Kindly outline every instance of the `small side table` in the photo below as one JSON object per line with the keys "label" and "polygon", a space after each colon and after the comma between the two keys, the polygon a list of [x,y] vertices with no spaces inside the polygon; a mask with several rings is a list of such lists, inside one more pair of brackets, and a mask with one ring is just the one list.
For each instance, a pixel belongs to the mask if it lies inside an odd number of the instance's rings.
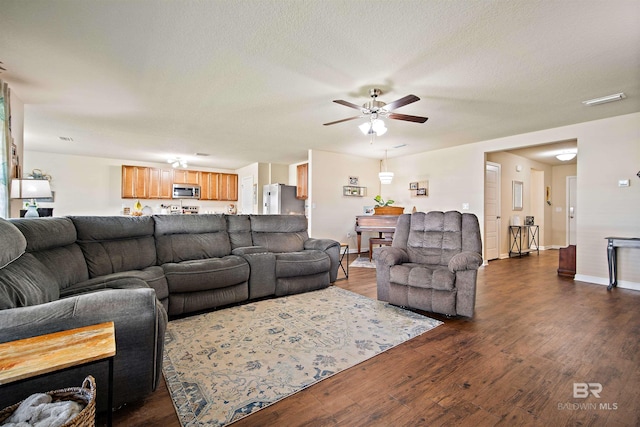
{"label": "small side table", "polygon": [[0,386],[55,372],[98,362],[107,359],[109,364],[108,381],[109,390],[108,397],[108,425],[112,426],[113,386],[113,360],[116,353],[115,334],[113,321],[100,324],[78,328],[4,343],[0,344]]}
{"label": "small side table", "polygon": [[345,277],[336,280],[341,280],[348,279],[349,273],[349,259],[348,261],[349,245],[346,243],[340,243],[340,252],[339,265],[343,272]]}

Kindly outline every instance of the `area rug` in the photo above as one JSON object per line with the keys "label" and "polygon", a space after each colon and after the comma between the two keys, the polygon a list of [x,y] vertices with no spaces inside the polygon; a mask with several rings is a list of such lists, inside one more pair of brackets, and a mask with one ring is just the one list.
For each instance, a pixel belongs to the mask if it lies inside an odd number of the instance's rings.
{"label": "area rug", "polygon": [[260,301],[169,322],[166,335],[164,361],[164,376],[182,426],[224,426],[305,388],[340,371],[353,366],[438,326],[442,322],[332,286],[323,290]]}
{"label": "area rug", "polygon": [[349,265],[350,269],[352,267],[372,268],[376,268],[375,262],[371,261],[369,261],[368,257],[358,257]]}

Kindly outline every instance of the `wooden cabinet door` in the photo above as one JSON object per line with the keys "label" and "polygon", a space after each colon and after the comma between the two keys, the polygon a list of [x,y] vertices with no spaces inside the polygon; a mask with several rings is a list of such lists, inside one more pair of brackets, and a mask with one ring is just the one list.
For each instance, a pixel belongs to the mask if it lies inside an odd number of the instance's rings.
{"label": "wooden cabinet door", "polygon": [[297,183],[296,198],[306,200],[308,197],[308,163],[297,165]]}
{"label": "wooden cabinet door", "polygon": [[149,198],[149,189],[148,185],[149,179],[149,168],[145,167],[132,166],[122,165],[122,198],[140,198],[142,199]]}
{"label": "wooden cabinet door", "polygon": [[171,170],[168,170],[156,168],[149,168],[149,198],[154,199],[172,199],[172,192],[173,174]]}
{"label": "wooden cabinet door", "polygon": [[219,179],[219,200],[230,201],[238,201],[238,174],[229,174],[221,173]]}
{"label": "wooden cabinet door", "polygon": [[200,172],[192,170],[179,170],[173,169],[173,182],[180,184],[187,184],[196,185],[200,184],[199,179]]}
{"label": "wooden cabinet door", "polygon": [[215,172],[200,172],[199,182],[200,182],[201,189],[200,200],[218,200],[219,198],[218,183],[220,174]]}

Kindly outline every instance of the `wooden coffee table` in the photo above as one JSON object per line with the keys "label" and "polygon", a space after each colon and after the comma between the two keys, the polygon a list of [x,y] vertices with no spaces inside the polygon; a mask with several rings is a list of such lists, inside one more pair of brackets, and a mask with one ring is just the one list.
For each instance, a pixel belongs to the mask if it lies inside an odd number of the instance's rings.
{"label": "wooden coffee table", "polygon": [[55,372],[101,361],[107,359],[109,364],[108,383],[109,390],[108,397],[108,425],[112,426],[113,380],[113,360],[116,353],[115,334],[113,321],[99,324],[48,334],[0,344],[0,386]]}

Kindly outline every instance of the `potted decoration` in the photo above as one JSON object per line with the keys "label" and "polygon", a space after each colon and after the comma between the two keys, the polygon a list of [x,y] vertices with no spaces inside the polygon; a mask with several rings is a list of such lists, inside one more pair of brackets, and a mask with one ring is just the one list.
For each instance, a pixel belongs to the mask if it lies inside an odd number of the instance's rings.
{"label": "potted decoration", "polygon": [[374,215],[399,215],[403,213],[405,207],[391,206],[395,201],[390,199],[385,202],[379,194],[373,199],[377,203],[374,209]]}

